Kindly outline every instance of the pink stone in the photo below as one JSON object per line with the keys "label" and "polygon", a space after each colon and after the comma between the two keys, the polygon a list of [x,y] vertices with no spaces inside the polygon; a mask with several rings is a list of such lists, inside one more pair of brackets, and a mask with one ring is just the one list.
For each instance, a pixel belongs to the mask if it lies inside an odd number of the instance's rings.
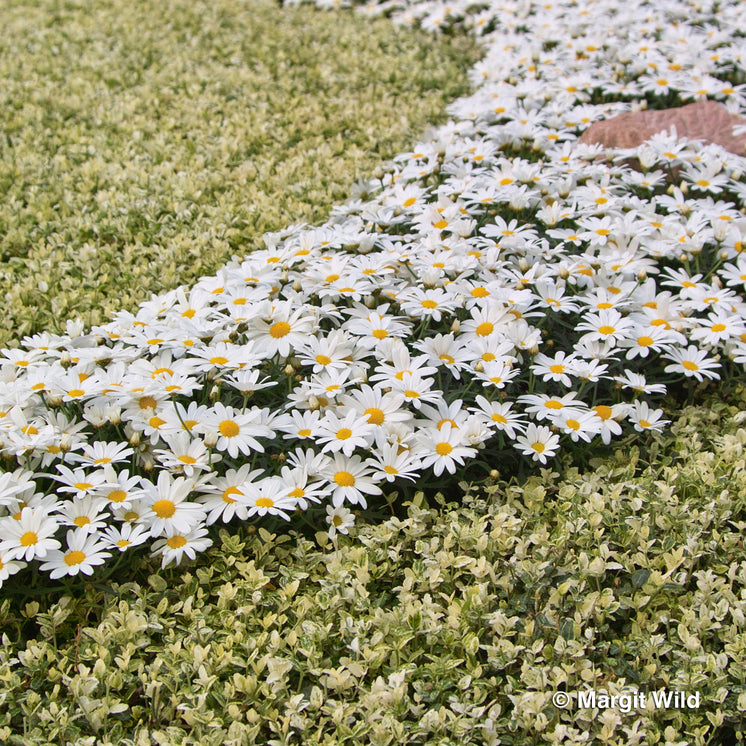
{"label": "pink stone", "polygon": [[730,113],[722,104],[710,100],[706,100],[680,107],[662,110],[646,110],[621,114],[609,119],[593,123],[579,138],[580,142],[586,144],[600,144],[608,148],[619,148],[623,149],[637,147],[655,134],[675,126],[678,136],[717,144],[735,154],[746,155],[746,133],[734,136],[733,128],[738,125],[746,125],[746,118]]}

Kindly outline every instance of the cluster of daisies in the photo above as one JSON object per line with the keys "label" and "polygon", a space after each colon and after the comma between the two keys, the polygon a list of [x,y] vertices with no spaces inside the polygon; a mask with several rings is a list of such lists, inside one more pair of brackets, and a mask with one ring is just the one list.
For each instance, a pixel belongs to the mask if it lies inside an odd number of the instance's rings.
{"label": "cluster of daisies", "polygon": [[291,520],[299,511],[318,505],[332,533],[348,531],[354,508],[395,482],[469,473],[470,460],[508,451],[544,465],[567,443],[607,443],[626,432],[659,430],[667,423],[655,402],[673,381],[718,379],[726,368],[746,364],[745,157],[663,132],[635,150],[610,151],[576,142],[589,123],[640,104],[713,98],[737,112],[745,107],[744,40],[732,31],[746,26],[743,4],[723,8],[674,0],[636,7],[603,0],[581,4],[565,1],[542,5],[521,1],[490,4],[384,3],[364,8],[434,28],[462,25],[482,35],[487,55],[473,70],[475,92],[451,106],[452,119],[366,184],[321,227],[295,226],[265,237],[266,245],[189,289],[177,289],[88,332],[69,321],[66,335],[39,334],[0,354],[0,582],[32,562],[53,579],[92,571],[117,555],[143,544],[167,566],[210,546],[210,525],[271,515]]}

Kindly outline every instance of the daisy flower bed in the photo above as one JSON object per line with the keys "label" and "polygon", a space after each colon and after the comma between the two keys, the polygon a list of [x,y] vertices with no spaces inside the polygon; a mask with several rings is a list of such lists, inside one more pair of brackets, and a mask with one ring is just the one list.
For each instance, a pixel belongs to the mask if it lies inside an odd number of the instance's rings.
{"label": "daisy flower bed", "polygon": [[265,246],[193,285],[165,293],[90,330],[71,320],[64,335],[38,334],[3,352],[0,373],[0,582],[25,569],[56,579],[85,574],[141,547],[169,566],[210,547],[213,525],[273,517],[294,523],[305,511],[332,535],[348,530],[354,511],[378,496],[422,481],[442,487],[460,480],[485,481],[498,470],[549,465],[562,448],[589,450],[638,431],[644,437],[668,424],[661,402],[667,390],[738,378],[746,361],[746,262],[741,252],[746,226],[745,157],[662,132],[637,149],[613,151],[576,142],[590,122],[643,106],[665,108],[707,97],[722,101],[737,114],[745,105],[743,7],[671,2],[629,9],[609,3],[536,5],[509,2],[492,5],[414,3],[369,5],[364,9],[439,32],[462,27],[478,35],[487,53],[473,71],[474,94],[450,105],[451,121],[385,166],[321,227],[295,226],[265,236]]}

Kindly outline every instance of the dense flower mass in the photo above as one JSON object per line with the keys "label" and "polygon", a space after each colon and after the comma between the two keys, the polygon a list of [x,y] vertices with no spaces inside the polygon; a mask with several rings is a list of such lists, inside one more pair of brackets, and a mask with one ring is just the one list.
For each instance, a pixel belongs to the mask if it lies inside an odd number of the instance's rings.
{"label": "dense flower mass", "polygon": [[483,37],[487,56],[473,69],[474,94],[451,105],[452,121],[397,159],[320,227],[295,226],[265,237],[267,245],[192,287],[172,291],[87,333],[73,321],[64,337],[45,334],[25,339],[23,349],[3,350],[0,374],[0,441],[5,472],[0,474],[0,582],[32,561],[54,577],[87,573],[117,553],[147,543],[165,565],[209,547],[208,525],[269,515],[286,518],[314,503],[324,504],[331,533],[345,532],[352,521],[347,506],[360,506],[398,480],[455,474],[489,444],[544,465],[566,444],[609,442],[625,432],[659,430],[667,423],[655,401],[673,380],[718,380],[726,365],[746,364],[745,157],[663,132],[635,150],[615,151],[576,143],[588,123],[641,105],[666,107],[707,97],[724,102],[734,113],[746,109],[743,39],[732,31],[745,26],[746,11],[737,4],[719,9],[677,0],[633,8],[609,2],[536,4],[396,3],[364,7],[433,29],[462,25]]}

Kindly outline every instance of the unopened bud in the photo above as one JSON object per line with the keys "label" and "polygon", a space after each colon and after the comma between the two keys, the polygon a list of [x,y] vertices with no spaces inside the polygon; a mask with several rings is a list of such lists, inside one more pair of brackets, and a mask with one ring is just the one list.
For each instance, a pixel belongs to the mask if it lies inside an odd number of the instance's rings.
{"label": "unopened bud", "polygon": [[130,445],[137,447],[141,441],[141,435],[139,431],[133,431],[129,438]]}
{"label": "unopened bud", "polygon": [[308,400],[309,408],[312,412],[320,409],[320,403],[318,397],[311,395]]}
{"label": "unopened bud", "polygon": [[216,385],[212,387],[212,388],[209,394],[210,401],[214,402],[218,400],[220,395],[220,387]]}
{"label": "unopened bud", "polygon": [[648,276],[646,271],[647,270],[643,269],[638,272],[637,276],[638,282],[642,282],[646,281]]}
{"label": "unopened bud", "polygon": [[59,446],[61,451],[65,453],[70,452],[72,445],[72,436],[68,433],[63,433],[60,439]]}
{"label": "unopened bud", "polygon": [[450,330],[452,333],[456,334],[460,332],[460,322],[458,319],[454,319],[451,325]]}
{"label": "unopened bud", "polygon": [[214,448],[217,444],[219,438],[218,433],[213,431],[210,431],[205,434],[203,441],[207,448]]}
{"label": "unopened bud", "polygon": [[66,368],[70,366],[72,361],[71,360],[71,356],[68,350],[63,350],[61,354],[60,361],[61,365]]}
{"label": "unopened bud", "polygon": [[498,479],[500,475],[500,472],[496,469],[492,469],[490,472],[489,476],[493,479]]}
{"label": "unopened bud", "polygon": [[288,363],[285,367],[284,370],[285,375],[290,376],[294,375],[295,373],[295,369],[292,365]]}

